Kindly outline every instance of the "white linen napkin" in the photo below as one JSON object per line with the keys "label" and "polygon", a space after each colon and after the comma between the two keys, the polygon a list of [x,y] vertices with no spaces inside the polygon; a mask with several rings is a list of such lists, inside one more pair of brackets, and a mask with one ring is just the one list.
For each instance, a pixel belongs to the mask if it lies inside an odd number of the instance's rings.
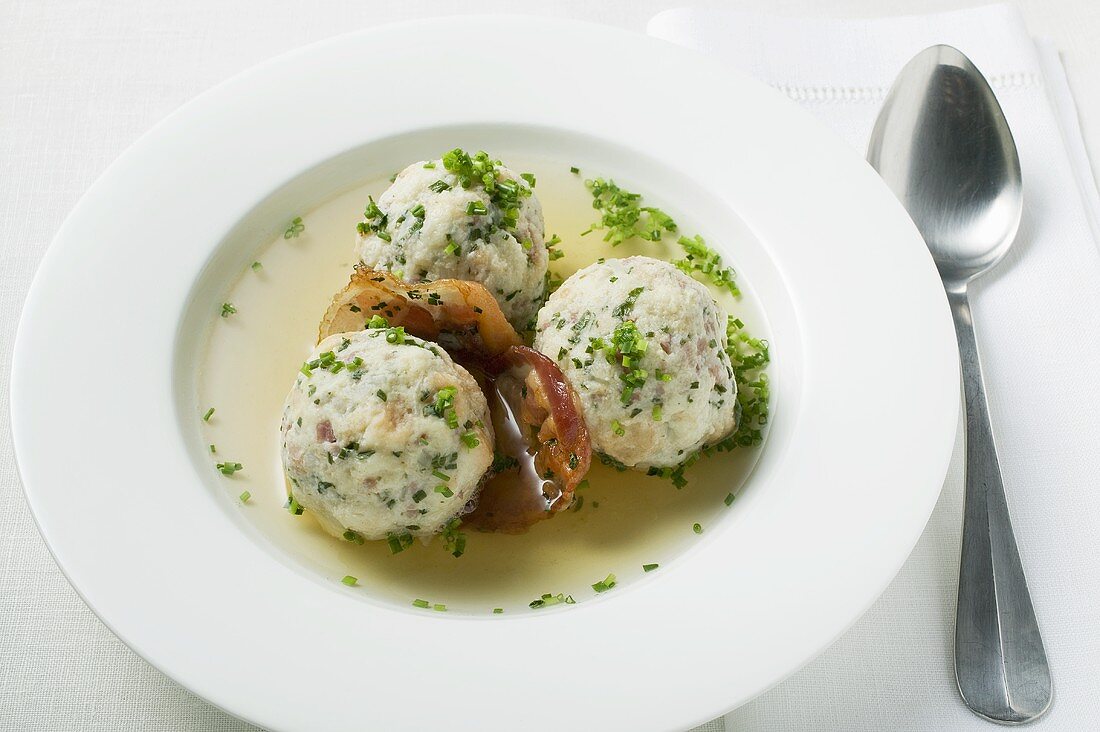
{"label": "white linen napkin", "polygon": [[[650,20],[649,34],[700,50],[773,86],[829,125],[862,153],[882,102],[899,69],[917,52],[938,42],[953,45],[968,55],[990,80],[1014,134],[1021,155],[1026,207],[1019,235],[1004,263],[972,288],[972,302],[990,404],[1013,521],[1054,676],[1055,702],[1048,715],[1032,727],[1040,731],[1094,729],[1100,716],[1100,369],[1100,203],[1077,123],[1075,108],[1057,52],[1030,37],[1016,9],[998,5],[934,15],[872,20],[793,19],[726,11],[670,10]],[[965,709],[955,689],[952,667],[953,620],[961,534],[962,472],[961,436],[940,502],[913,556],[880,601],[831,649],[788,680],[725,718],[727,729],[776,730],[988,730],[992,728]]]}

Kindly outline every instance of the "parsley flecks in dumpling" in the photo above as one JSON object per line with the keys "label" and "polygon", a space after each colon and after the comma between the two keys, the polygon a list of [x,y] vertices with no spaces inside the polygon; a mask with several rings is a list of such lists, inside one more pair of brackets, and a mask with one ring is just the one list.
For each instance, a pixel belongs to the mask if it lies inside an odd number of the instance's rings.
{"label": "parsley flecks in dumpling", "polygon": [[481,151],[473,156],[457,148],[436,161],[416,162],[399,173],[377,201],[369,200],[358,230],[357,252],[361,261],[370,268],[389,271],[408,283],[450,278],[480,282],[494,295],[511,324],[521,330],[532,320],[543,299],[548,260],[541,205],[533,193],[534,177],[515,173]]}
{"label": "parsley flecks in dumpling", "polygon": [[282,421],[283,464],[294,499],[332,535],[352,541],[391,539],[399,551],[412,536],[428,537],[443,532],[474,505],[481,479],[493,460],[494,438],[486,400],[475,380],[439,346],[385,326],[330,336],[318,344],[299,374],[287,398]]}
{"label": "parsley flecks in dumpling", "polygon": [[628,467],[673,467],[701,446],[721,440],[737,426],[736,385],[726,347],[726,317],[705,286],[668,263],[644,256],[600,261],[575,273],[550,297],[538,316],[534,347],[555,360],[578,395],[595,450]]}

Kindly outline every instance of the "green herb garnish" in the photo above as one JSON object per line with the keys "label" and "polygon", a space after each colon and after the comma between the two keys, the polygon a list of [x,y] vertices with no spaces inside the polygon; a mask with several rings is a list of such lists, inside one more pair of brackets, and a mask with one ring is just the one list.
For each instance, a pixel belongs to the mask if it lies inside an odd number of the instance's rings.
{"label": "green herb garnish", "polygon": [[457,393],[457,387],[451,386],[440,389],[436,394],[434,403],[425,408],[425,414],[432,414],[445,420],[448,426],[453,429],[457,429],[459,425],[457,414],[454,407],[454,400]]}
{"label": "green herb garnish", "polygon": [[529,603],[529,607],[535,609],[560,604],[575,604],[575,601],[571,595],[566,595],[560,592],[555,595],[548,593],[544,594],[539,598]]}
{"label": "green herb garnish", "polygon": [[360,222],[357,226],[357,230],[360,235],[366,236],[372,233],[386,241],[392,241],[392,237],[387,231],[389,219],[388,215],[379,208],[373,198],[369,196],[367,205],[364,211],[365,222]]}
{"label": "green herb garnish", "polygon": [[[455,148],[444,155],[442,159],[445,169],[455,175],[463,189],[468,189],[477,186],[483,189],[487,195],[490,203],[500,211],[500,225],[507,229],[514,229],[518,221],[520,202],[522,198],[530,196],[533,183],[524,178],[525,185],[500,176],[501,161],[492,159],[484,150],[471,155],[459,148]],[[466,211],[468,215],[487,215],[489,211],[482,201],[476,201],[469,204]]]}
{"label": "green herb garnish", "polygon": [[499,453],[495,453],[492,465],[489,470],[494,473],[498,473],[518,467],[519,463],[517,459],[510,455]]}
{"label": "green herb garnish", "polygon": [[404,533],[402,534],[390,534],[387,538],[387,543],[392,554],[400,553],[412,545],[414,540],[411,534]]}
{"label": "green herb garnish", "polygon": [[633,321],[625,321],[616,328],[612,336],[612,344],[614,351],[613,357],[622,368],[619,378],[623,385],[620,397],[622,405],[629,405],[636,390],[643,387],[649,373],[640,367],[640,363],[648,348],[648,343]]}
{"label": "green herb garnish", "polygon": [[288,227],[284,232],[283,237],[284,239],[297,238],[306,229],[301,216],[298,216],[293,219]]}
{"label": "green herb garnish", "polygon": [[243,465],[238,462],[223,462],[221,463],[217,463],[216,467],[223,475],[231,476],[237,472],[243,470]]}
{"label": "green herb garnish", "polygon": [[689,275],[697,271],[705,276],[716,286],[729,292],[736,297],[741,295],[735,281],[735,273],[732,268],[723,267],[721,256],[707,245],[701,236],[697,235],[691,239],[682,235],[677,241],[687,256],[673,264]]}
{"label": "green herb garnish", "polygon": [[228,302],[224,302],[221,307],[221,317],[228,318],[229,316],[238,312],[235,306]]}
{"label": "green herb garnish", "polygon": [[584,181],[593,198],[593,208],[601,212],[601,219],[590,227],[584,234],[597,230],[605,230],[604,240],[614,246],[634,237],[649,241],[660,241],[665,233],[676,231],[677,227],[673,219],[659,209],[640,205],[641,195],[620,188],[614,181],[597,178]]}
{"label": "green herb garnish", "polygon": [[351,575],[347,575],[342,578],[341,582],[345,585],[350,587],[357,585],[357,578]]}
{"label": "green herb garnish", "polygon": [[616,577],[613,573],[610,573],[605,579],[593,584],[592,587],[597,593],[601,593],[611,589],[616,586],[617,582]]}
{"label": "green herb garnish", "polygon": [[467,541],[466,534],[459,530],[461,523],[461,519],[457,517],[448,522],[441,534],[444,547],[453,556],[457,558],[464,554]]}

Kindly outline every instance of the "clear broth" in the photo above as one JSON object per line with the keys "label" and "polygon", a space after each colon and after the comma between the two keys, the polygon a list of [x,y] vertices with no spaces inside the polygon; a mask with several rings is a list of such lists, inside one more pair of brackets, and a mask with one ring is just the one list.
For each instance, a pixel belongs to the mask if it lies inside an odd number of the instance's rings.
{"label": "clear broth", "polygon": [[[251,498],[238,507],[243,516],[286,552],[337,586],[344,575],[356,577],[359,585],[345,590],[410,607],[414,598],[444,604],[451,613],[531,612],[529,603],[546,593],[571,595],[579,602],[596,594],[590,586],[614,572],[620,585],[643,576],[643,564],[660,564],[657,573],[699,538],[692,526],[713,527],[731,508],[725,500],[745,482],[760,448],[721,453],[700,462],[687,472],[688,485],[678,491],[669,481],[632,471],[620,472],[594,461],[586,487],[578,492],[578,505],[517,535],[469,532],[465,555],[454,559],[438,542],[418,543],[394,556],[385,542],[348,543],[326,535],[308,513],[295,517],[285,510],[286,492],[280,461],[279,421],[285,395],[316,340],[318,323],[334,294],[345,285],[354,264],[354,230],[369,195],[378,196],[389,184],[385,178],[370,181],[329,201],[303,216],[305,228],[298,237],[258,244],[256,258],[262,270],[245,269],[225,297],[238,312],[213,324],[198,380],[200,402],[217,410],[203,430],[208,442],[217,446],[211,460],[241,462],[246,468],[223,482],[233,497],[247,490]],[[537,175],[536,192],[544,208],[547,235],[558,233],[565,256],[550,265],[561,278],[598,259],[643,254],[669,260],[679,256],[675,243],[628,242],[613,249],[600,240],[600,232],[580,236],[596,218],[582,176],[570,173],[568,162],[525,156],[504,156],[510,167]],[[741,281],[742,299],[711,289],[722,308],[744,321],[753,333],[766,338],[766,321],[756,307],[751,288]],[[670,211],[686,233],[706,232],[680,212]]]}

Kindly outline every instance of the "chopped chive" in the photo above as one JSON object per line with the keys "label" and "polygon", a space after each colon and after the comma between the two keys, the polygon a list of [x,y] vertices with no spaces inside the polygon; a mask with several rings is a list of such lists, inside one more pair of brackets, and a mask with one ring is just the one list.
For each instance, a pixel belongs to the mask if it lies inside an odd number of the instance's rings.
{"label": "chopped chive", "polygon": [[448,498],[453,496],[454,492],[450,488],[444,484],[440,484],[434,487],[434,491]]}
{"label": "chopped chive", "polygon": [[609,573],[609,575],[604,579],[592,585],[592,587],[597,593],[601,593],[611,589],[616,586],[617,582],[616,577],[613,573]]}
{"label": "chopped chive", "polygon": [[239,496],[239,500],[243,503],[248,502],[251,497],[250,492],[246,490],[242,492]]}
{"label": "chopped chive", "polygon": [[425,169],[432,169],[436,168],[436,164],[432,161],[429,161],[424,163],[422,167]]}
{"label": "chopped chive", "polygon": [[662,417],[662,406],[659,404],[655,404],[652,409],[652,417],[654,421],[661,421]]}
{"label": "chopped chive", "polygon": [[414,493],[412,497],[414,502],[418,503],[422,501],[427,495],[423,489],[419,489]]}
{"label": "chopped chive", "polygon": [[736,284],[735,273],[732,268],[724,267],[720,255],[708,246],[701,236],[697,235],[693,238],[682,236],[677,241],[686,254],[685,258],[674,262],[675,266],[689,275],[694,272],[698,272],[704,275],[716,286],[726,290],[736,297],[740,295],[740,291]]}
{"label": "chopped chive", "polygon": [[543,594],[541,597],[529,603],[530,608],[535,609],[558,604],[575,604],[574,597],[560,592],[555,595],[548,593]]}
{"label": "chopped chive", "polygon": [[347,541],[355,543],[359,545],[363,545],[365,541],[364,537],[354,530],[348,529],[343,533],[343,538]]}
{"label": "chopped chive", "polygon": [[618,436],[622,436],[625,435],[625,429],[621,423],[617,420],[612,420],[611,424],[613,433]]}
{"label": "chopped chive", "polygon": [[204,422],[208,422],[215,412],[215,408],[211,407],[203,414],[202,419]]}
{"label": "chopped chive", "polygon": [[425,600],[417,598],[412,601],[412,605],[419,608],[426,609],[430,608],[430,603]]}
{"label": "chopped chive", "polygon": [[579,174],[580,170],[579,168],[575,166],[571,166],[570,168],[570,172],[574,174]]}
{"label": "chopped chive", "polygon": [[504,611],[504,609],[499,607],[492,610],[493,614],[502,614]]}
{"label": "chopped chive", "polygon": [[440,193],[451,189],[451,185],[441,179],[436,181],[429,187],[432,191],[436,193]]}
{"label": "chopped chive", "polygon": [[399,535],[391,534],[387,537],[387,542],[392,554],[400,553],[413,544],[413,537],[408,533]]}
{"label": "chopped chive", "polygon": [[250,266],[253,271],[256,272],[262,271],[263,267],[262,263],[258,261],[254,261]]}
{"label": "chopped chive", "polygon": [[445,612],[447,609],[446,605],[441,603],[437,603],[433,605],[432,609],[439,612]]}
{"label": "chopped chive", "polygon": [[535,187],[536,183],[536,179],[534,175],[530,173],[521,173],[520,176],[524,181],[528,183],[531,188]]}
{"label": "chopped chive", "polygon": [[215,444],[210,444],[209,446],[209,450],[211,454],[216,454],[217,450]]}
{"label": "chopped chive", "polygon": [[221,318],[227,318],[231,315],[237,313],[237,308],[228,302],[224,302],[221,307]]}
{"label": "chopped chive", "polygon": [[375,393],[383,402],[387,402],[387,395],[385,391],[380,389]]}
{"label": "chopped chive", "polygon": [[659,567],[659,564],[655,563],[650,564],[642,564],[643,571],[647,573]]}
{"label": "chopped chive", "polygon": [[473,432],[467,432],[462,435],[460,439],[467,448],[472,449],[479,446],[480,442],[475,433]]}
{"label": "chopped chive", "polygon": [[298,216],[291,220],[291,223],[285,231],[283,237],[285,239],[296,238],[304,231],[305,227],[301,216]]}
{"label": "chopped chive", "polygon": [[290,496],[286,505],[287,510],[293,515],[300,515],[304,512],[304,508],[300,505],[294,497]]}
{"label": "chopped chive", "polygon": [[341,581],[345,585],[350,587],[357,585],[357,578],[353,576],[349,575],[345,575]]}
{"label": "chopped chive", "polygon": [[641,205],[641,195],[621,188],[613,180],[597,179],[584,181],[593,198],[592,207],[601,212],[601,220],[593,224],[583,235],[595,230],[605,230],[603,240],[615,246],[629,239],[636,238],[653,242],[660,242],[665,233],[677,231],[677,226],[671,217],[659,209]]}
{"label": "chopped chive", "polygon": [[488,211],[484,203],[479,200],[469,202],[465,210],[467,215],[475,216],[476,215],[486,215]]}
{"label": "chopped chive", "polygon": [[734,493],[730,492],[724,500],[725,506],[730,506],[734,501],[736,497]]}
{"label": "chopped chive", "polygon": [[694,523],[692,529],[694,533],[699,534],[703,533],[703,529],[700,523]]}
{"label": "chopped chive", "polygon": [[453,255],[457,257],[461,255],[461,248],[454,241],[450,241],[444,249],[445,253]]}
{"label": "chopped chive", "polygon": [[223,475],[231,476],[236,472],[243,470],[243,465],[238,462],[224,462],[222,463],[217,463],[216,467]]}

